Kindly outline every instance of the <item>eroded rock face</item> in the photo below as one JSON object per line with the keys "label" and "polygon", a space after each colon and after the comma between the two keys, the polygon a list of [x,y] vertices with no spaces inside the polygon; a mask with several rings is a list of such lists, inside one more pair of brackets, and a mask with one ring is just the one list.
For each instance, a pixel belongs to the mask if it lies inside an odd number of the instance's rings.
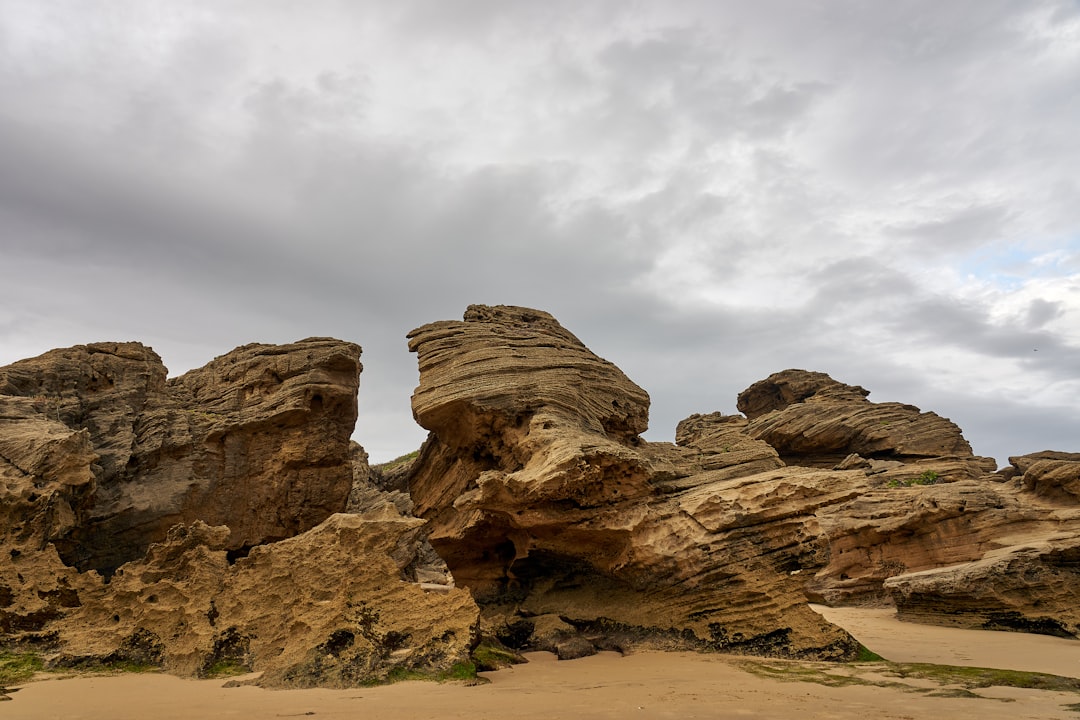
{"label": "eroded rock face", "polygon": [[344,507],[353,480],[348,443],[355,422],[360,348],[352,343],[314,337],[288,346],[247,345],[218,358],[204,367],[167,382],[165,367],[155,352],[137,343],[101,343],[54,351],[0,369],[0,399],[35,409],[37,418],[85,434],[97,458],[90,467],[94,484],[65,533],[53,533],[50,540],[68,565],[109,573],[124,562],[140,557],[151,543],[161,541],[171,525],[199,520],[230,526],[227,549],[236,551],[303,532]]}
{"label": "eroded rock face", "polygon": [[[994,460],[974,456],[955,423],[905,404],[869,402],[867,390],[818,374],[794,369],[775,374],[742,392],[738,405],[748,416],[694,415],[679,424],[676,445],[642,442],[648,398],[616,368],[594,356],[545,313],[527,309],[472,307],[461,322],[434,323],[410,334],[422,374],[413,402],[417,419],[432,432],[409,478],[417,513],[432,522],[432,542],[456,576],[481,601],[489,625],[505,642],[579,655],[585,638],[594,648],[679,637],[691,644],[757,652],[837,656],[846,652],[841,636],[805,618],[804,599],[835,604],[896,603],[904,616],[935,622],[931,610],[940,601],[942,622],[1074,633],[1077,522],[1078,455],[1046,452],[1014,459],[1012,468],[996,473]],[[1006,566],[1024,579],[996,581],[995,571]],[[1051,542],[1052,550],[1032,554],[1031,543]]]}
{"label": "eroded rock face", "polygon": [[[360,348],[348,342],[316,338],[285,346],[247,345],[177,379],[165,381],[165,369],[154,352],[136,343],[107,343],[60,350],[0,370],[0,645],[41,651],[54,667],[120,662],[150,664],[183,676],[207,676],[223,666],[261,671],[260,684],[283,687],[350,686],[382,679],[395,668],[436,673],[466,659],[475,639],[478,610],[468,593],[457,589],[423,539],[423,522],[407,516],[408,498],[372,485],[364,451],[349,439],[355,420]],[[356,514],[342,515],[353,489],[367,500],[354,499]]]}
{"label": "eroded rock face", "polygon": [[95,487],[94,466],[98,458],[87,430],[74,430],[47,415],[41,399],[0,395],[0,633],[21,633],[37,631],[78,603],[78,589],[85,583],[79,573],[62,562],[52,543],[70,535],[91,504]]}
{"label": "eroded rock face", "polygon": [[[904,568],[883,582],[884,590],[890,594],[901,618],[924,622],[984,629],[1011,630],[1080,637],[1080,505],[1075,496],[1076,479],[1080,474],[1080,454],[1049,451],[1011,458],[1005,482],[984,482],[978,486],[981,502],[952,502],[952,515],[943,522],[923,523],[922,527],[935,528],[938,538],[923,530],[925,546],[951,545],[964,551],[947,560]],[[907,543],[917,542],[918,534],[907,532]],[[893,552],[905,545],[896,541]],[[935,511],[945,504],[937,502]]]}
{"label": "eroded rock face", "polygon": [[108,585],[100,584],[83,592],[81,605],[55,626],[63,652],[53,663],[61,667],[116,660],[150,663],[182,676],[207,676],[223,663],[263,673],[257,684],[273,687],[348,687],[385,678],[395,668],[438,672],[466,659],[475,639],[478,610],[466,591],[447,588],[431,593],[403,576],[416,561],[417,540],[423,523],[388,509],[362,515],[335,514],[313,529],[289,539],[253,548],[248,556],[230,564],[225,550],[230,528],[202,523],[175,526],[163,543],[153,544],[144,559],[124,565]]}
{"label": "eroded rock face", "polygon": [[1080,504],[1080,453],[1069,453],[1046,451],[1038,453],[1010,458],[1011,465],[1021,475],[1023,486],[1038,497],[1067,504]]}
{"label": "eroded rock face", "polygon": [[[904,618],[955,625],[1075,634],[1075,590],[1080,582],[1080,569],[1068,559],[1075,556],[1080,528],[1076,492],[1080,454],[1045,452],[1011,459],[1012,467],[996,474],[990,459],[974,457],[954,424],[909,405],[869,403],[865,389],[836,382],[824,374],[789,369],[756,384],[740,395],[740,407],[751,416],[747,432],[774,445],[788,463],[824,467],[849,452],[835,467],[849,472],[830,480],[845,487],[849,496],[820,497],[800,532],[817,537],[815,557],[803,554],[802,571],[807,571],[806,592],[812,600],[833,604],[895,603]],[[789,466],[785,480],[795,483],[799,471]],[[790,507],[791,517],[800,517],[810,508]]]}
{"label": "eroded rock face", "polygon": [[[713,521],[724,510],[709,502],[712,489],[761,467],[778,467],[776,455],[723,420],[686,428],[687,447],[646,443],[637,436],[647,428],[648,396],[613,365],[595,356],[548,314],[523,308],[471,306],[461,322],[435,322],[410,333],[410,348],[418,355],[420,382],[413,399],[415,417],[432,432],[411,473],[410,487],[417,514],[429,520],[432,544],[447,562],[459,585],[468,586],[506,637],[518,634],[528,643],[538,617],[559,616],[594,646],[609,647],[645,642],[797,656],[844,657],[856,651],[854,640],[807,609],[799,582],[775,564],[750,526]],[[718,456],[729,443],[749,465],[740,473]]]}
{"label": "eroded rock face", "polygon": [[885,581],[885,587],[892,595],[901,619],[913,621],[994,630],[1012,630],[1068,637],[1080,637],[1080,536],[1058,532],[1039,541],[997,549],[972,562],[893,577]]}

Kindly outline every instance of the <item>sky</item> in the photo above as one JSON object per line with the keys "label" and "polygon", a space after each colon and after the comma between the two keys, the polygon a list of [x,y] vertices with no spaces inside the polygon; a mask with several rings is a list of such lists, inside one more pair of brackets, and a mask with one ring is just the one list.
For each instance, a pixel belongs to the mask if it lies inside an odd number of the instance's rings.
{"label": "sky", "polygon": [[379,462],[416,449],[427,433],[413,422],[409,399],[419,375],[404,336],[422,323],[459,318],[470,303],[523,305],[548,311],[599,355],[615,363],[653,398],[648,440],[672,440],[677,421],[695,412],[734,412],[738,392],[785,367],[815,370],[871,390],[870,400],[907,402],[954,420],[979,454],[998,458],[1046,449],[1080,451],[1080,7],[1078,0],[914,0],[885,3],[852,0],[458,1],[0,0],[0,366],[59,347],[109,340],[137,340],[155,348],[175,376],[245,343],[335,336],[364,346],[356,439]]}

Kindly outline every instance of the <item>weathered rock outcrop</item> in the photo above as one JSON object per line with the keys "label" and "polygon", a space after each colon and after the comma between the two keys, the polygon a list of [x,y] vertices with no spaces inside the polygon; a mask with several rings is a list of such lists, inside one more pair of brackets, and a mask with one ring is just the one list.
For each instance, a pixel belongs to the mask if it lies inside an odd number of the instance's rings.
{"label": "weathered rock outcrop", "polygon": [[63,654],[54,662],[62,667],[106,660],[146,662],[183,676],[205,676],[224,663],[263,672],[258,684],[276,687],[346,687],[383,679],[395,668],[436,672],[466,660],[475,639],[478,610],[466,591],[447,588],[436,594],[403,577],[416,561],[417,541],[423,522],[386,509],[370,515],[334,515],[318,526],[296,537],[253,548],[249,555],[230,565],[225,548],[230,529],[198,523],[175,526],[164,543],[152,545],[145,559],[124,565],[109,583],[84,592],[81,606],[56,626]]}
{"label": "weathered rock outcrop", "polygon": [[[408,487],[403,482],[412,463],[410,459],[373,468],[369,463],[367,454],[358,443],[352,442],[351,450],[354,475],[353,484],[346,509],[347,513],[385,512],[388,508],[402,517],[412,518],[413,503],[410,496],[401,489]],[[425,532],[418,535],[414,543],[416,557],[408,570],[408,578],[427,586],[442,586],[453,587],[454,580],[445,563],[428,542]]]}
{"label": "weathered rock outcrop", "polygon": [[[432,523],[432,542],[461,583],[470,588],[505,641],[578,654],[583,636],[599,647],[663,635],[728,649],[829,655],[846,646],[829,631],[804,620],[803,597],[836,604],[896,602],[905,616],[929,620],[938,597],[949,622],[1019,628],[1055,628],[1059,634],[1075,634],[1074,607],[1077,457],[1061,452],[1014,458],[1012,470],[994,474],[994,460],[975,456],[955,423],[905,404],[869,402],[867,390],[799,369],[776,373],[739,395],[743,416],[695,415],[679,424],[676,446],[640,440],[647,416],[647,396],[611,364],[593,356],[549,315],[532,309],[473,306],[461,322],[433,323],[409,335],[422,372],[413,407],[419,423],[433,431],[409,479],[417,513]],[[1022,581],[998,580],[986,568],[1020,568],[1021,559],[1029,568]],[[1033,540],[1050,549],[1032,553]],[[942,567],[958,570],[951,583]]]}
{"label": "weathered rock outcrop", "polygon": [[922,413],[914,406],[897,403],[873,403],[865,399],[869,392],[863,388],[839,383],[823,373],[787,370],[755,383],[739,395],[737,407],[750,420],[748,432],[752,437],[763,440],[775,449],[787,464],[832,467],[854,452],[865,458],[887,459],[908,462],[924,458],[951,456],[972,457],[971,448],[955,424],[932,413]]}
{"label": "weathered rock outcrop", "polygon": [[314,337],[288,346],[247,345],[214,360],[208,365],[169,381],[158,354],[137,343],[101,343],[54,351],[0,369],[0,402],[32,407],[40,418],[86,434],[97,459],[92,466],[93,488],[74,511],[78,518],[65,532],[49,537],[67,564],[108,573],[125,562],[140,557],[151,543],[161,541],[172,525],[197,520],[230,526],[227,548],[235,552],[303,532],[344,507],[353,480],[348,441],[355,423],[360,348],[352,343]]}
{"label": "weathered rock outcrop", "polygon": [[[207,676],[223,665],[263,672],[259,683],[272,686],[344,686],[379,680],[395,669],[438,672],[466,659],[475,639],[478,610],[468,593],[456,589],[423,538],[423,521],[406,516],[409,498],[371,485],[365,452],[349,439],[355,421],[359,346],[317,337],[286,346],[247,345],[172,381],[154,351],[136,343],[105,343],[60,350],[0,369],[0,612],[0,644],[42,650],[55,666],[78,666],[121,661],[152,664],[181,675]],[[367,489],[363,514],[333,514]]]}
{"label": "weathered rock outcrop", "polygon": [[78,604],[78,589],[86,582],[74,568],[67,567],[61,560],[53,543],[69,536],[92,502],[95,482],[91,468],[97,460],[87,429],[74,430],[42,413],[43,403],[37,399],[0,396],[0,569],[0,634],[33,632]]}
{"label": "weathered rock outcrop", "polygon": [[[776,455],[723,421],[684,430],[697,446],[651,445],[638,438],[647,426],[648,396],[613,365],[597,357],[546,313],[522,308],[470,306],[462,322],[439,322],[411,332],[410,347],[418,356],[421,380],[412,401],[417,422],[432,431],[412,472],[410,486],[417,514],[430,520],[432,544],[448,564],[459,584],[467,586],[485,607],[489,620],[509,643],[529,644],[543,618],[560,617],[560,633],[572,626],[577,638],[558,637],[565,644],[607,647],[642,641],[796,656],[849,657],[857,648],[851,637],[808,611],[799,581],[778,567],[751,523],[727,522],[731,507],[711,500],[737,474],[718,456],[729,443],[753,468],[778,466]],[[713,468],[686,482],[692,471]]]}
{"label": "weathered rock outcrop", "polygon": [[892,577],[885,581],[885,587],[893,596],[901,619],[913,621],[994,630],[1014,630],[1067,637],[1080,637],[1080,538],[1075,532],[1051,534],[1043,539],[990,551],[978,560],[948,567]]}
{"label": "weathered rock outcrop", "polygon": [[[1080,513],[1075,500],[1080,455],[1048,452],[1011,459],[1014,467],[995,475],[990,460],[973,456],[957,427],[947,420],[906,405],[869,403],[864,389],[838,383],[822,374],[790,369],[757,383],[740,395],[739,406],[751,416],[747,432],[774,445],[787,462],[826,467],[848,452],[836,468],[850,471],[832,479],[848,492],[819,502],[802,524],[802,533],[816,537],[814,556],[802,552],[801,571],[807,572],[806,590],[810,599],[831,604],[895,602],[903,618],[975,627],[1038,629],[1069,635],[1080,633],[1074,621],[1075,591],[1080,585],[1080,569],[1075,562]],[[786,481],[797,482],[798,469],[785,468]],[[789,507],[792,518],[805,514],[807,508]]]}
{"label": "weathered rock outcrop", "polygon": [[1010,458],[1011,468],[1020,475],[1023,486],[1037,496],[1069,505],[1080,503],[1080,453],[1068,453],[1048,451]]}
{"label": "weathered rock outcrop", "polygon": [[675,444],[645,442],[649,395],[545,313],[527,308],[470,306],[462,322],[434,322],[409,334],[421,370],[413,414],[431,433],[416,459],[373,469],[362,447],[349,441],[356,415],[359,347],[319,337],[284,346],[247,345],[172,381],[154,351],[136,343],[103,343],[56,351],[0,369],[0,645],[36,647],[61,666],[124,660],[154,664],[180,675],[206,676],[223,664],[261,671],[261,683],[274,686],[346,686],[383,678],[397,669],[439,671],[467,658],[479,624],[509,646],[552,650],[564,658],[643,644],[819,658],[851,658],[858,644],[805,606],[807,598],[832,604],[895,602],[902,618],[1080,637],[1080,454],[1049,451],[1013,458],[1008,469],[973,455],[956,424],[909,405],[869,402],[865,389],[800,369],[776,373],[739,394],[740,415],[695,414],[678,425]]}
{"label": "weathered rock outcrop", "polygon": [[1012,465],[999,475],[1010,478],[1007,482],[983,484],[980,488],[991,505],[959,507],[967,515],[963,522],[953,520],[943,526],[956,547],[960,538],[968,541],[966,556],[943,559],[898,573],[884,582],[902,618],[923,622],[991,629],[1010,629],[1080,638],[1080,506],[1074,493],[1080,473],[1080,454],[1047,451],[1009,459]]}

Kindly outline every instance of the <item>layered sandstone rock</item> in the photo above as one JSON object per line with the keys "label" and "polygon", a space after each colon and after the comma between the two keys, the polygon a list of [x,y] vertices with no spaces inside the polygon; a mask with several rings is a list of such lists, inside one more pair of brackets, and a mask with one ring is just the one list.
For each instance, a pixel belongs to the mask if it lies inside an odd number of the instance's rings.
{"label": "layered sandstone rock", "polygon": [[749,434],[771,445],[789,465],[834,466],[852,453],[868,458],[886,459],[907,462],[920,459],[948,456],[972,457],[971,448],[955,424],[931,412],[923,413],[913,406],[896,403],[873,403],[865,399],[869,392],[863,388],[839,383],[823,373],[789,370],[769,376],[739,394],[737,407],[749,418]]}
{"label": "layered sandstone rock", "polygon": [[884,583],[896,603],[899,618],[912,621],[994,630],[1011,630],[1080,638],[1080,536],[1074,531],[1065,533],[1057,532],[1029,542],[987,552],[979,560],[890,578]]}
{"label": "layered sandstone rock", "polygon": [[348,442],[355,422],[360,348],[353,344],[321,337],[286,345],[246,345],[216,359],[206,366],[169,381],[157,353],[137,343],[101,343],[54,351],[0,369],[0,400],[21,403],[37,410],[36,417],[85,434],[97,460],[90,466],[94,487],[66,531],[49,537],[67,564],[108,573],[125,562],[142,556],[149,544],[162,540],[171,525],[199,520],[231,528],[226,547],[234,552],[303,532],[344,507],[353,481]]}
{"label": "layered sandstone rock", "polygon": [[[597,357],[546,313],[522,308],[471,306],[462,321],[433,323],[410,333],[410,347],[418,356],[421,380],[412,400],[416,419],[432,432],[409,478],[416,512],[432,524],[431,543],[447,562],[459,584],[468,586],[504,637],[528,645],[540,619],[556,617],[577,634],[571,654],[581,654],[583,645],[607,647],[642,641],[799,656],[847,657],[857,648],[848,634],[824,622],[806,607],[799,581],[777,566],[750,523],[727,522],[731,507],[712,501],[728,482],[779,462],[774,454],[723,421],[686,428],[687,446],[651,445],[639,439],[647,424],[648,396],[612,364]],[[742,474],[718,456],[729,443],[750,466]]]}
{"label": "layered sandstone rock", "polygon": [[[422,372],[413,412],[432,433],[410,477],[416,512],[433,523],[432,541],[460,582],[470,588],[505,641],[578,654],[583,636],[596,647],[676,635],[694,643],[763,652],[835,654],[844,643],[801,615],[803,597],[832,604],[896,602],[905,616],[933,620],[930,609],[940,599],[943,621],[1007,627],[1075,632],[1070,603],[1078,569],[1071,561],[1076,531],[1077,455],[1045,453],[1013,459],[1013,469],[994,474],[994,460],[975,456],[955,423],[907,404],[869,402],[867,390],[799,369],[776,373],[739,394],[742,416],[694,415],[679,424],[676,446],[642,442],[648,398],[615,367],[596,357],[546,313],[521,308],[470,307],[463,322],[433,323],[409,335]],[[994,579],[1006,556],[1010,570],[1027,562],[1023,581]],[[1031,542],[1050,542],[1051,549],[1032,556]],[[961,568],[951,583],[943,567]],[[984,589],[979,601],[970,599],[973,588]]]}
{"label": "layered sandstone rock", "polygon": [[902,618],[922,622],[990,629],[1009,629],[1080,638],[1080,507],[1074,494],[1080,472],[1080,454],[1048,451],[1010,458],[1011,466],[1004,474],[1008,481],[983,484],[980,488],[987,500],[982,507],[966,505],[959,509],[968,513],[965,523],[944,524],[940,537],[954,540],[965,537],[970,544],[966,553],[910,568],[883,582]]}
{"label": "layered sandstone rock", "polygon": [[155,664],[182,675],[206,675],[222,664],[262,671],[262,683],[279,686],[352,685],[385,677],[396,669],[438,671],[464,659],[475,639],[479,600],[487,630],[511,646],[553,650],[563,658],[644,644],[824,658],[850,658],[858,645],[805,606],[806,598],[834,604],[895,602],[903,617],[921,621],[1077,635],[1080,631],[1080,454],[1045,452],[1010,459],[1011,467],[994,473],[993,461],[973,455],[956,424],[910,405],[869,402],[867,390],[799,369],[776,373],[739,394],[740,415],[695,414],[678,425],[675,444],[645,442],[649,397],[613,365],[597,357],[548,314],[527,308],[470,306],[462,322],[435,322],[409,334],[421,371],[413,403],[416,419],[432,432],[416,460],[373,469],[361,447],[349,440],[355,418],[359,347],[320,337],[285,346],[247,345],[172,381],[154,352],[136,343],[103,343],[56,351],[0,370],[0,643],[35,647],[63,666],[122,660]]}

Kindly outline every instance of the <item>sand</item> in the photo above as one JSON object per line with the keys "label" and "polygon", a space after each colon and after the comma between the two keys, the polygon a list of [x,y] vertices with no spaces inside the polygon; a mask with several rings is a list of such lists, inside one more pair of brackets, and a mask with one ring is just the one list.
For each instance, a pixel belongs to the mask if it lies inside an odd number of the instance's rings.
{"label": "sand", "polygon": [[[764,678],[743,669],[747,659],[705,654],[643,652],[624,657],[611,653],[561,663],[545,653],[530,654],[530,663],[484,675],[491,683],[475,686],[411,682],[382,687],[347,690],[268,691],[252,687],[224,688],[221,680],[197,681],[156,674],[83,677],[34,681],[23,686],[0,706],[0,718],[14,720],[98,720],[208,718],[361,718],[365,720],[453,718],[547,719],[552,718],[775,718],[872,720],[1066,718],[1078,720],[1080,713],[1066,706],[1080,701],[1079,694],[1008,688],[977,689],[981,697],[936,697],[910,689],[861,685],[837,687]],[[937,662],[1045,671],[1080,677],[1080,642],[1014,633],[989,633],[900,623],[886,610],[818,609],[848,629],[865,644],[891,660]],[[881,679],[868,669],[860,672],[870,681]],[[925,680],[913,684],[937,688]]]}

